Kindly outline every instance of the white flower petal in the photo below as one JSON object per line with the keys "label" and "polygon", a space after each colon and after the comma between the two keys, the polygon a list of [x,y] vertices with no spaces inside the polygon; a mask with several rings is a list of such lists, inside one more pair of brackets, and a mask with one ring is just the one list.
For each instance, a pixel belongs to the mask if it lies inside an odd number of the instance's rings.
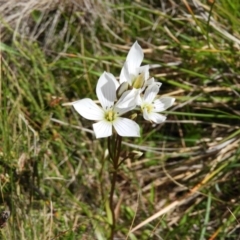
{"label": "white flower petal", "polygon": [[97,123],[93,124],[93,128],[96,136],[96,138],[103,138],[108,137],[112,135],[112,123],[108,122],[103,120],[104,121],[100,121]]}
{"label": "white flower petal", "polygon": [[161,83],[156,82],[148,86],[144,94],[144,98],[143,96],[144,102],[151,103],[152,103],[152,102],[157,95],[159,91],[159,89],[161,85]]}
{"label": "white flower petal", "polygon": [[96,90],[97,96],[103,108],[106,109],[112,106],[116,98],[116,90],[119,85],[119,84],[115,78],[111,73],[104,72],[100,77],[97,84]]}
{"label": "white flower petal", "polygon": [[122,118],[120,117],[116,119],[117,120],[113,122],[113,125],[115,129],[120,136],[127,137],[139,137],[140,135],[140,130],[139,125],[134,121],[126,118]]}
{"label": "white flower petal", "polygon": [[88,98],[87,98],[73,102],[73,104],[72,104],[76,111],[83,117],[89,120],[102,120],[104,116],[104,112],[102,108],[101,108],[92,100]]}
{"label": "white flower petal", "polygon": [[126,60],[128,64],[128,69],[130,73],[134,72],[136,68],[140,67],[141,64],[143,60],[144,56],[142,49],[138,43],[137,40],[132,46],[127,56],[127,58]]}
{"label": "white flower petal", "polygon": [[166,116],[164,116],[155,112],[147,113],[147,111],[143,111],[143,115],[144,119],[150,121],[154,122],[158,124],[164,122],[166,120]]}
{"label": "white flower petal", "polygon": [[[154,83],[155,83],[155,79],[153,77],[151,78],[150,79],[146,81],[146,86],[148,86]],[[159,84],[162,84],[160,86],[163,84],[159,82]]]}
{"label": "white flower petal", "polygon": [[[139,67],[135,69],[135,73],[134,73],[136,75],[140,75],[138,74],[145,73],[143,74],[145,82],[148,78],[149,80],[149,65],[145,65],[140,67]],[[134,74],[132,72],[129,73],[132,74]]]}
{"label": "white flower petal", "polygon": [[136,99],[137,106],[141,106],[142,101],[141,94],[139,94]]}
{"label": "white flower petal", "polygon": [[114,107],[114,110],[117,114],[117,116],[121,116],[126,113],[132,110],[134,108],[120,108]]}
{"label": "white flower petal", "polygon": [[143,109],[143,118],[148,121],[150,121],[149,114],[147,110],[148,109]]}
{"label": "white flower petal", "polygon": [[128,68],[128,64],[129,63],[125,62],[122,69],[121,70],[119,81],[121,85],[123,82],[129,82],[127,83],[131,84],[131,79]]}
{"label": "white flower petal", "polygon": [[172,106],[175,100],[175,98],[169,97],[163,97],[158,99],[157,99],[153,102],[154,108],[154,112],[159,112],[163,111]]}
{"label": "white flower petal", "polygon": [[131,90],[125,91],[122,95],[118,101],[115,105],[116,108],[126,108],[130,109],[127,111],[129,111],[135,108],[136,107],[136,103],[137,97],[140,93],[139,90],[133,89]]}
{"label": "white flower petal", "polygon": [[141,93],[139,96],[139,99],[137,99],[137,106],[140,106],[141,108],[141,106],[144,102],[143,96]]}

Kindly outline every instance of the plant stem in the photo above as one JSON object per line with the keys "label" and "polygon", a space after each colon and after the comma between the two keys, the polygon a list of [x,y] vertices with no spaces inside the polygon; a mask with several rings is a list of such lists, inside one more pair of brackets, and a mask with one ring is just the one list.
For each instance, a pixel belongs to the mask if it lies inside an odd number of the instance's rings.
{"label": "plant stem", "polygon": [[[113,198],[115,190],[117,178],[117,173],[119,165],[119,160],[120,156],[122,139],[120,136],[116,135],[116,138],[112,140],[115,140],[111,142],[110,143],[111,139],[109,137],[108,142],[108,148],[110,157],[112,161],[113,166],[113,170],[111,180],[111,188],[109,198],[109,202],[112,215],[112,220],[111,231],[110,240],[113,240],[114,238],[115,229],[116,225],[116,220],[114,208],[114,203]],[[113,147],[111,149],[111,143]]]}
{"label": "plant stem", "polygon": [[114,208],[113,198],[116,184],[117,175],[117,171],[114,169],[112,174],[111,185],[111,189],[109,199],[110,207],[112,215],[112,219],[111,232],[110,239],[113,240],[114,238],[115,228],[116,222]]}

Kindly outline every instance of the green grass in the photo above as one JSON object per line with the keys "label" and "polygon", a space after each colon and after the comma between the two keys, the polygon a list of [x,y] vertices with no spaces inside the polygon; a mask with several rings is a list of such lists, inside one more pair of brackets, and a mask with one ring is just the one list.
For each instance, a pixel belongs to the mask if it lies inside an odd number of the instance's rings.
{"label": "green grass", "polygon": [[[96,140],[90,132],[86,132],[82,128],[92,129],[92,123],[83,119],[70,107],[63,107],[62,103],[70,102],[85,97],[95,98],[95,88],[98,78],[103,71],[109,71],[118,77],[130,45],[137,40],[145,52],[144,64],[158,64],[162,66],[151,70],[151,75],[163,83],[160,93],[176,97],[176,104],[167,113],[167,122],[156,127],[139,120],[142,136],[138,139],[125,138],[124,151],[141,150],[145,153],[140,159],[124,163],[119,174],[115,200],[119,207],[119,213],[116,237],[134,239],[235,239],[239,236],[238,221],[240,214],[239,204],[240,198],[239,181],[240,147],[240,90],[239,49],[240,45],[239,18],[240,5],[238,1],[217,0],[212,7],[208,1],[201,1],[202,5],[197,7],[185,1],[175,5],[167,0],[164,7],[157,1],[117,1],[110,3],[95,3],[89,8],[82,3],[77,5],[73,3],[53,5],[49,8],[43,4],[38,3],[26,12],[20,7],[18,14],[23,18],[8,18],[16,13],[8,8],[0,7],[0,19],[2,27],[0,47],[1,55],[0,105],[0,170],[1,210],[9,209],[12,214],[7,224],[1,231],[1,239],[13,240],[18,239],[106,239],[108,220],[106,213],[106,203],[110,188],[109,175],[111,170],[108,162],[104,160],[106,145],[105,140]],[[131,233],[130,230],[175,202],[179,201],[175,208],[165,212]]]}

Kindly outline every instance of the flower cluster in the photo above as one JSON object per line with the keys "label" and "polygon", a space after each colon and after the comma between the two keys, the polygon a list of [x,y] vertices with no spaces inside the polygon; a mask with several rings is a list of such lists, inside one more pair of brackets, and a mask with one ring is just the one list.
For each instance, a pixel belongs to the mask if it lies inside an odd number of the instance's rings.
{"label": "flower cluster", "polygon": [[140,130],[139,126],[136,122],[129,118],[124,117],[124,115],[132,110],[140,110],[145,120],[159,124],[165,121],[166,117],[158,113],[165,110],[173,105],[175,99],[171,97],[157,97],[161,83],[155,82],[154,78],[150,78],[149,71],[149,65],[141,66],[144,56],[142,49],[139,44],[135,41],[129,52],[121,72],[119,82],[111,73],[105,72],[99,78],[96,89],[96,93],[101,106],[97,105],[94,101],[88,98],[73,102],[73,106],[80,115],[86,119],[96,121],[93,125],[94,132],[97,138],[102,138],[110,136],[113,134],[113,127],[119,136],[138,137],[140,136]]}

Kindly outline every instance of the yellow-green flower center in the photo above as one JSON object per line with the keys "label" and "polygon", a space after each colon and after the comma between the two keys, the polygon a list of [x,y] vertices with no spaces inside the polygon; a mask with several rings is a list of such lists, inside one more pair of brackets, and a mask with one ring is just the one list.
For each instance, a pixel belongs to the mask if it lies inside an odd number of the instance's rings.
{"label": "yellow-green flower center", "polygon": [[139,89],[143,87],[144,81],[144,73],[142,73],[138,75],[132,82],[132,87],[136,89]]}
{"label": "yellow-green flower center", "polygon": [[113,122],[117,117],[117,113],[115,112],[111,109],[112,110],[107,111],[105,114],[105,119],[110,122]]}
{"label": "yellow-green flower center", "polygon": [[154,107],[152,104],[145,104],[141,107],[143,112],[145,110],[149,113],[151,113]]}

